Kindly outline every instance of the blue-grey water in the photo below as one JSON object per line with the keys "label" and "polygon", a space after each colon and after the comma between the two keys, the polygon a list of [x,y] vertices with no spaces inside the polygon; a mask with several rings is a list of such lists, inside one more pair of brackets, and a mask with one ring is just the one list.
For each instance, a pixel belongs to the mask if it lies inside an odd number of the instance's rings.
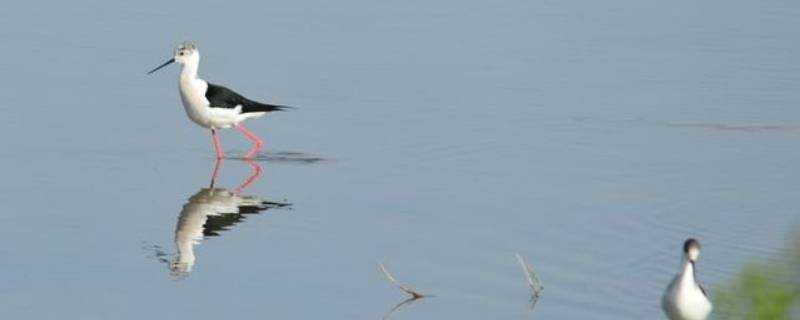
{"label": "blue-grey water", "polygon": [[[5,319],[214,319],[226,318],[328,319],[378,319],[404,298],[377,270],[383,261],[399,280],[435,297],[404,307],[391,316],[397,319],[640,319],[661,317],[660,294],[678,268],[682,240],[693,235],[704,245],[698,275],[712,289],[727,282],[748,262],[777,258],[800,224],[797,182],[800,176],[800,3],[793,1],[503,1],[318,1],[225,3],[199,1],[61,2],[11,0],[0,11],[0,165],[3,182],[0,186],[0,315]],[[186,118],[177,91],[177,65],[147,77],[144,73],[168,58],[175,44],[195,39],[203,56],[200,75],[256,99],[299,107],[247,123],[266,140],[267,152],[257,162],[264,174],[240,194],[291,206],[235,215],[226,207],[192,211],[206,192],[228,198],[253,172],[249,163],[233,159],[223,162],[213,190],[207,190],[214,165],[210,136]],[[514,256],[518,252],[532,264],[546,288],[533,311],[528,309],[528,288]],[[221,135],[228,154],[236,157],[248,150],[247,140],[233,129]],[[197,238],[203,218],[222,212],[208,236]],[[181,244],[194,252],[190,270],[176,264]]]}

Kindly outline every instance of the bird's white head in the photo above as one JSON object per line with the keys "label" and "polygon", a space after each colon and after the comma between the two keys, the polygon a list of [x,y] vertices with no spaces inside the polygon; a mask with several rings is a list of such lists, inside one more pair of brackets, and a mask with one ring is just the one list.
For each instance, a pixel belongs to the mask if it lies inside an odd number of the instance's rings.
{"label": "bird's white head", "polygon": [[177,62],[184,65],[198,65],[200,57],[196,44],[187,41],[177,46],[175,50],[173,59]]}
{"label": "bird's white head", "polygon": [[693,238],[690,238],[685,241],[683,249],[685,258],[689,261],[694,262],[698,259],[700,252],[700,242]]}
{"label": "bird's white head", "polygon": [[192,42],[186,42],[182,43],[176,47],[173,58],[165,62],[161,65],[148,72],[149,75],[160,69],[172,63],[177,62],[184,66],[184,70],[188,69],[192,71],[191,73],[196,73],[197,68],[199,64],[200,56],[199,52],[196,45]]}

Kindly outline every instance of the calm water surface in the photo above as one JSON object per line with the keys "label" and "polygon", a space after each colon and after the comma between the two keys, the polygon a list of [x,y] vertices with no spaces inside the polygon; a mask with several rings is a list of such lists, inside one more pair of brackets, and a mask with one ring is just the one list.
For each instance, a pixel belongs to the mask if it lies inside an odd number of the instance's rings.
{"label": "calm water surface", "polygon": [[[622,1],[509,1],[500,5],[481,1],[393,2],[360,1],[228,4],[192,1],[148,1],[132,3],[11,1],[0,13],[0,131],[4,146],[0,152],[1,183],[0,314],[9,319],[131,319],[154,318],[215,319],[236,317],[378,319],[404,298],[381,277],[376,265],[383,260],[399,279],[436,296],[393,313],[393,319],[639,319],[660,317],[659,296],[678,266],[680,244],[688,235],[700,238],[704,246],[699,275],[710,288],[725,283],[748,261],[776,257],[799,226],[797,187],[800,158],[800,3],[793,1]],[[177,66],[146,77],[144,73],[168,57],[174,45],[187,38],[198,41],[203,58],[200,75],[259,99],[300,108],[249,123],[251,129],[266,137],[268,151],[255,165],[235,159],[223,162],[213,190],[208,190],[214,164],[209,135],[186,120],[177,93]],[[528,293],[513,253],[523,254],[537,270],[546,288],[532,315],[527,307]],[[237,132],[229,131],[221,136],[230,156],[242,155],[249,145]],[[263,174],[239,191],[258,166]]]}

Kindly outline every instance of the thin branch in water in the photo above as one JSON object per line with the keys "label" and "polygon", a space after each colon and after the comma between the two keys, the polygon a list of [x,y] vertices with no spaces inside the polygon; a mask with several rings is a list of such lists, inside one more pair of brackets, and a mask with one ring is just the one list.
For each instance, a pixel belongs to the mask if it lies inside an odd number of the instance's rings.
{"label": "thin branch in water", "polygon": [[523,259],[521,255],[517,253],[516,257],[525,275],[526,280],[531,292],[530,308],[533,309],[538,301],[544,288],[541,283],[533,268]]}
{"label": "thin branch in water", "polygon": [[379,263],[379,269],[384,276],[395,286],[400,290],[411,296],[412,299],[415,300],[421,298],[426,297],[426,295],[420,293],[413,289],[409,287],[399,283],[386,268],[383,263]]}
{"label": "thin branch in water", "polygon": [[405,299],[397,304],[390,310],[386,313],[382,319],[384,320],[388,320],[392,314],[404,307],[412,304],[417,301],[421,299],[413,296],[412,296]]}

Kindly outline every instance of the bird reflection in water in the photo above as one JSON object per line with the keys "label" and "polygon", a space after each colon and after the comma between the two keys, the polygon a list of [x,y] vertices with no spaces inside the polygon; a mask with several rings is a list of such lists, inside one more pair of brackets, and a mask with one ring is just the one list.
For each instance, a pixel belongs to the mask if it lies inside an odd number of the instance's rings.
{"label": "bird reflection in water", "polygon": [[246,189],[261,178],[262,168],[256,163],[252,161],[245,161],[252,169],[251,175],[233,190],[217,187],[215,183],[224,160],[216,160],[209,188],[203,188],[191,196],[180,212],[176,226],[174,240],[177,251],[172,260],[168,261],[163,258],[165,254],[158,247],[154,247],[156,254],[160,261],[168,263],[171,276],[175,279],[183,279],[188,276],[196,262],[194,247],[200,243],[205,238],[218,236],[224,231],[245,220],[245,215],[258,214],[268,209],[288,207],[290,203],[285,203],[269,201],[257,196],[242,194]]}

